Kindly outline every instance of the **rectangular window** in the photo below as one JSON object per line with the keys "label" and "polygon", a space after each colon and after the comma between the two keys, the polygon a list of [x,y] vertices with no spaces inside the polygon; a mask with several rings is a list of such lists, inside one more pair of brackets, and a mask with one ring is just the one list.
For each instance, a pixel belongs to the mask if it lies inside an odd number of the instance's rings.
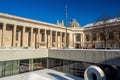
{"label": "rectangular window", "polygon": [[39,70],[44,68],[42,64],[41,59],[34,59],[33,62],[33,69],[35,70]]}
{"label": "rectangular window", "polygon": [[5,63],[5,76],[13,75],[12,74],[13,69],[12,71],[13,67],[12,61],[8,61],[6,62]]}
{"label": "rectangular window", "polygon": [[18,42],[18,37],[19,31],[17,29],[16,35],[16,39]]}
{"label": "rectangular window", "polygon": [[105,38],[105,34],[104,33],[100,33],[100,39],[102,42]]}
{"label": "rectangular window", "polygon": [[86,41],[87,41],[91,40],[89,38],[89,34],[86,34]]}
{"label": "rectangular window", "polygon": [[45,40],[45,36],[44,38],[45,34],[43,33],[41,33],[41,42],[44,42]]}
{"label": "rectangular window", "polygon": [[62,34],[62,44],[64,41],[64,34]]}
{"label": "rectangular window", "polygon": [[0,77],[4,77],[5,69],[4,70],[5,66],[4,68],[4,62],[0,62]]}
{"label": "rectangular window", "polygon": [[13,65],[13,76],[15,74],[19,74],[19,61],[12,61]]}
{"label": "rectangular window", "polygon": [[28,46],[30,46],[31,36],[31,32],[28,32]]}
{"label": "rectangular window", "polygon": [[94,33],[92,35],[93,37],[93,41],[96,41],[97,40],[97,36],[96,33]]}
{"label": "rectangular window", "polygon": [[20,73],[28,72],[29,70],[29,60],[20,60]]}
{"label": "rectangular window", "polygon": [[76,36],[76,41],[79,42],[80,42],[80,35],[78,33]]}
{"label": "rectangular window", "polygon": [[52,42],[55,42],[55,34],[53,34],[52,37]]}

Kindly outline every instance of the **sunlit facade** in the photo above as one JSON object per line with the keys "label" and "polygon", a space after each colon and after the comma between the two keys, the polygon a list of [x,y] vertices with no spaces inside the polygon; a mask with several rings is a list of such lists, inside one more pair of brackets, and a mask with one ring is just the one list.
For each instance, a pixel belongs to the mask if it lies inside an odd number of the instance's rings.
{"label": "sunlit facade", "polygon": [[[27,47],[36,48],[62,48],[66,47],[66,39],[67,41],[68,48],[92,48],[92,46],[94,43],[96,47],[104,47],[104,38],[103,34],[104,34],[103,30],[103,26],[98,25],[96,26],[92,24],[94,23],[81,27],[80,24],[74,19],[73,19],[68,23],[67,28],[67,38],[66,35],[66,27],[65,29],[64,24],[63,20],[62,23],[57,22],[57,24],[51,24],[34,20],[23,18],[6,14],[0,13],[0,47],[20,47],[29,48]],[[105,30],[108,32],[106,36],[107,37],[106,46],[112,48],[116,48],[120,46],[120,32],[119,23],[118,21],[114,23],[110,23],[110,26],[106,26]],[[114,44],[111,44],[112,43]]]}
{"label": "sunlit facade", "polygon": [[[120,75],[120,68],[119,59],[119,50],[115,50],[119,48],[120,48],[120,19],[118,18],[108,20],[104,25],[101,20],[101,22],[94,23],[88,24],[84,26],[80,26],[80,24],[74,19],[73,19],[68,23],[67,28],[64,26],[64,22],[60,23],[57,20],[57,24],[52,24],[44,22],[19,17],[6,14],[2,13],[0,13],[0,63],[0,78],[12,75],[28,72],[42,69],[47,68],[74,75],[81,77],[84,77],[84,72],[88,66],[92,65],[96,65],[102,68],[104,70],[103,71],[116,69],[118,75],[119,73]],[[98,51],[100,50],[94,49],[90,49],[93,48],[115,48],[112,52],[112,49],[110,51],[104,50]],[[114,75],[114,73],[111,74]],[[109,74],[106,75],[109,76]],[[101,56],[100,58],[98,57]],[[119,75],[118,78],[119,80]]]}

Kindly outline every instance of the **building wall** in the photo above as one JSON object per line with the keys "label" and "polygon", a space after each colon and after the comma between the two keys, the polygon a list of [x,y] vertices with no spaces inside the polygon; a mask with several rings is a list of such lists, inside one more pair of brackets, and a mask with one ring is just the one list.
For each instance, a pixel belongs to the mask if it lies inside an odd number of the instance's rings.
{"label": "building wall", "polygon": [[[66,29],[64,26],[51,24],[42,22],[29,19],[13,16],[5,14],[0,13],[0,46],[3,47],[24,47],[41,48],[65,48],[67,44],[69,48],[93,48],[93,45],[95,45],[95,48],[101,47],[118,48],[120,47],[120,40],[119,35],[120,37],[120,32],[119,23],[117,24],[112,23],[111,26],[106,26],[105,28],[101,27],[101,26],[96,27],[92,26],[87,28],[67,28],[67,40],[66,37]],[[112,41],[107,39],[106,46],[104,46],[105,41],[101,40],[100,37],[101,37],[100,34],[103,30],[104,29],[106,30],[106,32],[110,31],[114,32],[112,33],[115,37],[113,38],[117,40]],[[80,41],[75,41],[77,40],[76,37],[78,34],[80,37]],[[86,40],[86,34],[89,34],[89,41]],[[93,37],[96,36],[96,40],[93,40]],[[53,37],[55,38],[55,42],[51,42],[53,41]],[[42,38],[44,38],[44,41],[41,41]],[[42,34],[44,34],[44,37],[42,37]],[[16,37],[18,37],[18,40],[16,40]],[[110,35],[109,33],[109,35],[104,38],[106,38]],[[17,32],[18,30],[18,35],[16,34]],[[10,26],[10,30],[9,28]],[[105,32],[104,34],[106,34]],[[54,33],[54,37],[53,35]],[[112,43],[114,44],[111,44]]]}
{"label": "building wall", "polygon": [[120,50],[101,50],[95,49],[97,50],[89,49],[64,49],[66,50],[58,49],[59,50],[55,49],[51,49],[48,51],[49,53],[48,55],[50,59],[51,58],[63,59],[70,60],[79,61],[93,63],[100,64],[113,65],[120,66],[119,61],[120,61],[119,56],[120,58]]}
{"label": "building wall", "polygon": [[[27,19],[13,16],[9,15],[2,14],[1,16],[0,14],[0,23],[2,32],[1,32],[3,36],[1,40],[2,41],[1,45],[2,43],[1,47],[25,47],[42,48],[61,48],[65,47],[66,43],[65,45],[66,41],[65,40],[66,40],[65,31],[66,29],[65,28],[60,26],[61,25],[56,25],[40,22]],[[53,44],[52,40],[53,36],[52,37],[53,32],[55,35],[55,41]],[[44,41],[41,41],[42,35],[43,32],[44,34],[44,39],[45,37]],[[61,42],[62,36],[64,34],[64,41],[63,43]],[[68,29],[68,34],[72,34],[71,31],[72,33],[71,29]],[[7,30],[7,27],[8,29],[10,25],[12,27],[11,30]],[[16,40],[16,37],[18,36],[18,40]],[[18,35],[15,33],[17,33],[17,29],[18,31]],[[35,37],[35,32],[36,34],[36,38]],[[29,33],[30,35],[30,40],[29,37]],[[70,41],[69,39],[71,38],[69,38],[68,41]],[[49,34],[46,33],[49,32]],[[36,40],[35,42],[35,38]],[[74,40],[70,40],[72,41]]]}
{"label": "building wall", "polygon": [[[46,49],[22,49],[18,48],[14,49],[10,48],[6,49],[3,48],[2,50],[2,48],[0,49],[0,53],[1,57],[0,55],[0,61],[4,61],[17,60],[27,59],[38,58],[48,57],[48,50]],[[7,58],[6,59],[6,57],[7,57]]]}
{"label": "building wall", "polygon": [[[87,30],[87,27],[84,31],[85,39],[84,45],[85,43],[85,47],[90,48],[92,48],[93,44],[94,44],[96,48],[100,48],[104,47],[111,48],[120,48],[120,36],[119,38],[120,34],[119,35],[120,31],[120,27],[119,26],[120,24],[113,25],[115,24],[113,22],[110,26],[104,27],[103,26],[101,27],[98,26],[97,28],[94,28],[94,25],[93,28],[88,28]],[[86,39],[89,38],[89,40]]]}
{"label": "building wall", "polygon": [[[88,49],[84,50],[76,49],[48,49],[17,49],[13,48],[15,49],[0,49],[0,78],[21,73],[24,73],[29,71],[40,70],[38,69],[48,68],[59,71],[66,73],[72,74],[81,77],[83,77],[85,69],[90,66],[93,65],[99,66],[100,67],[104,70],[110,73],[110,74],[111,75],[107,74],[109,78],[110,78],[109,76],[112,75],[113,79],[110,80],[119,80],[120,66],[119,61],[120,63],[120,58],[119,60],[120,54],[120,50],[98,50]],[[116,71],[118,72],[114,72],[114,70]],[[108,70],[109,68],[110,72]],[[80,74],[78,73],[79,71],[80,73]],[[7,59],[6,57],[7,55]]]}

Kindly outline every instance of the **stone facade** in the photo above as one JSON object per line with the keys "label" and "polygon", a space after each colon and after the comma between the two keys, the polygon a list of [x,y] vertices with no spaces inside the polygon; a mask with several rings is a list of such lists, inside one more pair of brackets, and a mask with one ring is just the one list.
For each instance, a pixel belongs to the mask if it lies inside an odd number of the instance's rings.
{"label": "stone facade", "polygon": [[[100,31],[99,26],[96,30],[96,28],[92,26],[91,27],[87,26],[89,27],[72,28],[68,27],[67,30],[67,36],[66,33],[66,29],[62,23],[62,25],[58,24],[51,24],[34,20],[23,18],[6,14],[0,13],[0,47],[21,47],[28,48],[26,47],[37,48],[64,48],[66,45],[66,41],[69,48],[92,48],[92,44],[98,45],[103,44],[103,43],[102,39],[101,41],[99,36],[100,34],[100,33],[95,33],[97,36],[94,42],[93,39],[93,35],[94,35],[92,31],[96,31],[97,32],[97,29]],[[114,27],[114,33],[116,41],[113,42],[115,43],[111,45],[113,46],[111,47],[116,48],[116,46],[119,46],[120,42],[120,31],[119,24],[120,26],[119,22],[118,24],[112,25],[112,30]],[[90,35],[88,35],[90,39],[88,41],[87,38],[87,33]],[[109,40],[108,44],[112,43],[110,41]],[[116,31],[117,29],[117,33]]]}

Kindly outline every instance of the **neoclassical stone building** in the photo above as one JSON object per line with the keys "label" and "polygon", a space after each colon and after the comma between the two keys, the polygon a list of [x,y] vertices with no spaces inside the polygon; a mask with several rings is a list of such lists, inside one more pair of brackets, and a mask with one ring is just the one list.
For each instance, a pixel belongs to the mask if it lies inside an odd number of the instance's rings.
{"label": "neoclassical stone building", "polygon": [[[62,48],[66,46],[66,41],[67,39],[67,44],[69,48],[92,48],[92,47],[94,43],[95,47],[104,47],[104,42],[106,42],[106,47],[110,47],[115,48],[120,46],[120,25],[119,20],[117,20],[113,23],[106,24],[108,25],[106,26],[101,26],[100,24],[94,25],[93,23],[85,26],[81,27],[79,23],[74,19],[71,20],[67,27],[67,38],[66,35],[66,29],[63,22],[61,23],[57,22],[57,24],[52,24],[44,22],[34,20],[10,15],[2,13],[0,13],[0,47],[10,47],[10,48],[14,47],[18,47],[29,48],[29,47],[34,48]],[[106,38],[106,40],[102,38],[104,33],[105,34],[107,33],[103,31],[107,31],[109,35],[103,37],[108,37],[109,39],[108,41]],[[111,35],[112,37],[109,36]]]}
{"label": "neoclassical stone building", "polygon": [[[13,76],[17,74],[19,74],[17,76],[22,73],[30,72],[37,70],[46,69],[51,69],[62,72],[71,74],[83,78],[85,73],[85,78],[83,79],[86,79],[86,74],[90,68],[89,66],[94,65],[97,67],[97,68],[93,68],[89,75],[93,77],[90,77],[96,80],[93,75],[95,73],[95,76],[100,76],[98,75],[99,73],[98,68],[104,71],[104,76],[112,80],[119,80],[120,78],[119,73],[120,75],[120,58],[119,60],[120,54],[120,50],[114,49],[109,50],[87,49],[61,49],[65,47],[67,42],[68,48],[106,48],[104,47],[111,48],[120,48],[120,19],[118,18],[113,19],[94,23],[91,23],[81,27],[79,23],[74,19],[73,19],[68,23],[67,28],[67,30],[64,26],[64,22],[60,23],[57,20],[57,24],[52,24],[34,20],[19,17],[6,14],[2,13],[0,13],[0,64],[0,80],[8,80],[8,78],[11,80],[17,80]],[[24,74],[22,74],[26,77],[19,77],[23,79],[30,78]],[[5,77],[7,76],[11,76],[13,78]],[[33,77],[37,77],[35,76],[33,75]],[[97,75],[96,72],[98,73]]]}
{"label": "neoclassical stone building", "polygon": [[91,48],[94,44],[96,48],[101,48],[105,47],[110,48],[120,48],[120,18],[116,18],[114,19],[106,20],[95,23],[87,24],[89,25],[84,26],[84,33],[85,37],[84,37],[85,39],[84,46],[90,48]]}

